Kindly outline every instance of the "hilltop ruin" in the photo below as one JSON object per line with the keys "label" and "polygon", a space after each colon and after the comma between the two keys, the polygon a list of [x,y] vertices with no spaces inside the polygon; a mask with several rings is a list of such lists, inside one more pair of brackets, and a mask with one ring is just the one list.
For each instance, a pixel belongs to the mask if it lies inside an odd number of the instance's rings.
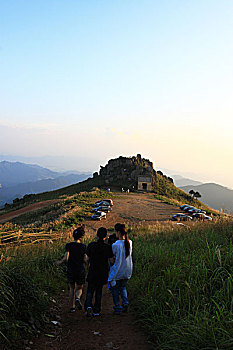
{"label": "hilltop ruin", "polygon": [[[137,156],[127,157],[120,156],[119,158],[109,160],[106,166],[101,166],[99,173],[94,173],[93,176],[100,179],[106,186],[122,188],[132,190],[136,190],[151,191],[155,185],[158,176],[157,172],[153,168],[153,163],[149,160],[144,158],[143,159],[139,153]],[[160,176],[164,176],[160,171]]]}

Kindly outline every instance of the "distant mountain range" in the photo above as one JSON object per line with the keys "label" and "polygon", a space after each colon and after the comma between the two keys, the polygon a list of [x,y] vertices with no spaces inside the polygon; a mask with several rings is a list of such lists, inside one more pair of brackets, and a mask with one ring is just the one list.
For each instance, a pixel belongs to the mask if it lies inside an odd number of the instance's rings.
{"label": "distant mountain range", "polygon": [[187,193],[191,190],[193,190],[200,193],[201,195],[200,201],[212,208],[232,214],[233,210],[233,190],[215,183],[204,183],[180,176],[181,175],[174,175],[170,177],[172,177],[175,185]]}
{"label": "distant mountain range", "polygon": [[39,193],[54,190],[77,183],[86,179],[92,174],[86,174],[78,173],[76,170],[75,173],[69,172],[61,173],[52,171],[46,168],[36,165],[29,164],[25,164],[20,162],[14,162],[2,161],[0,164],[0,206],[3,206],[6,202],[10,203],[13,199],[22,197],[26,194]]}
{"label": "distant mountain range", "polygon": [[[93,172],[98,169],[99,165],[99,161],[95,154],[93,158],[85,156],[76,155],[76,156],[31,156],[7,155],[0,154],[0,161],[19,162],[26,164],[36,164],[42,166],[40,167],[48,168],[54,171],[62,172],[68,170],[72,170],[74,169],[80,173],[84,173],[82,174]],[[82,169],[81,171],[78,169]]]}
{"label": "distant mountain range", "polygon": [[[26,194],[39,193],[59,189],[85,180],[93,174],[89,173],[80,173],[76,171],[56,172],[34,164],[27,164],[19,162],[0,161],[0,207],[7,203],[11,203],[16,198],[21,198]],[[199,199],[204,203],[213,208],[219,210],[229,213],[233,213],[233,190],[229,189],[226,187],[213,183],[203,183],[177,175],[173,175],[172,177],[176,186],[187,193],[191,190],[197,191],[203,196]]]}
{"label": "distant mountain range", "polygon": [[184,177],[180,175],[172,175],[171,177],[173,178],[175,186],[179,187],[180,188],[182,186],[193,186],[200,185],[203,183],[201,182],[187,178]]}
{"label": "distant mountain range", "polygon": [[198,191],[201,195],[200,201],[215,209],[219,210],[223,210],[224,212],[232,214],[233,212],[233,190],[229,189],[226,187],[219,185],[215,183],[206,183],[204,184],[196,185],[179,186],[179,188],[183,190],[187,193],[191,190]]}
{"label": "distant mountain range", "polygon": [[47,179],[52,179],[61,176],[61,173],[55,172],[37,165],[31,164],[27,164],[19,162],[2,161],[0,164],[0,183],[2,187],[6,187],[16,185],[21,183],[32,182]]}

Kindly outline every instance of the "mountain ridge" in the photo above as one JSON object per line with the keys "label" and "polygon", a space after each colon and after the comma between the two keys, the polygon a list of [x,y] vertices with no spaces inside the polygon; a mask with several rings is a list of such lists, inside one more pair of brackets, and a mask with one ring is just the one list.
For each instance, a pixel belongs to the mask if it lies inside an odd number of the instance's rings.
{"label": "mountain ridge", "polygon": [[14,185],[21,183],[26,183],[26,182],[42,180],[42,179],[55,178],[61,176],[61,173],[53,171],[35,164],[28,164],[19,162],[0,161],[0,182],[2,187],[6,187]]}
{"label": "mountain ridge", "polygon": [[28,164],[17,162],[2,161],[0,164],[0,206],[2,206],[6,203],[12,202],[16,198],[20,198],[27,194],[37,194],[43,192],[49,191],[56,190],[62,187],[71,185],[78,182],[82,181],[88,178],[90,174],[74,173],[67,171],[63,173],[55,172],[48,169],[40,166],[36,164]]}
{"label": "mountain ridge", "polygon": [[215,209],[225,211],[223,212],[229,213],[233,212],[233,190],[230,189],[224,186],[214,183],[204,183],[204,184],[193,186],[185,186],[179,187],[188,194],[190,190],[198,191],[201,195],[201,200],[203,203],[208,205]]}
{"label": "mountain ridge", "polygon": [[202,182],[188,178],[184,177],[180,175],[172,175],[171,177],[173,178],[174,182],[175,185],[180,188],[184,186],[194,186],[203,184],[203,182]]}
{"label": "mountain ridge", "polygon": [[16,198],[20,198],[27,194],[36,194],[48,191],[52,191],[67,186],[77,183],[86,179],[88,175],[82,174],[71,174],[57,177],[54,179],[46,179],[40,180],[33,182],[21,183],[17,185],[11,186],[4,188],[0,188],[0,206],[2,206],[6,203],[12,202]]}

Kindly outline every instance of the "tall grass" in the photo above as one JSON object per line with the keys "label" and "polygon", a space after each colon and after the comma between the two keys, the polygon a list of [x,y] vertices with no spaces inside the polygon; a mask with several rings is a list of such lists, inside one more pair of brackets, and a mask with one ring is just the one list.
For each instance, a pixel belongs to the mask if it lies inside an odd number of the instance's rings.
{"label": "tall grass", "polygon": [[[60,260],[64,253],[64,247],[67,242],[71,240],[72,234],[72,230],[62,234],[50,234],[38,233],[23,235],[23,239],[16,244],[12,243],[1,245],[0,264],[0,348],[8,349],[13,346],[13,342],[21,339],[34,332],[44,326],[49,312],[49,305],[64,288],[66,283],[65,270],[65,266],[57,266],[55,261]],[[87,237],[85,243],[89,242]]]}
{"label": "tall grass", "polygon": [[10,347],[13,341],[20,338],[36,329],[40,328],[44,323],[51,297],[59,291],[64,283],[64,278],[62,270],[55,265],[55,261],[62,256],[64,245],[62,240],[53,243],[49,240],[40,244],[2,248],[1,252],[0,263],[0,344],[5,344],[6,348]]}
{"label": "tall grass", "polygon": [[[196,224],[188,226],[169,225],[158,225],[145,228],[139,227],[131,232],[134,243],[134,273],[129,285],[132,307],[137,316],[138,320],[149,334],[157,349],[164,350],[192,350],[233,349],[233,319],[232,315],[233,307],[233,257],[232,252],[233,222],[218,219],[208,224]],[[69,240],[68,235],[61,235],[59,239],[50,233],[44,242],[27,243],[19,245],[2,246],[0,257],[0,343],[10,344],[15,340],[43,325],[51,297],[63,288],[65,280],[63,270],[55,265],[55,261],[63,255],[65,241]]]}
{"label": "tall grass", "polygon": [[150,335],[159,350],[164,350],[229,349],[233,349],[233,261],[232,248],[233,226],[232,222],[219,222],[214,225],[199,225],[188,229],[184,227],[175,229],[156,228],[132,233],[134,237],[134,249],[135,265],[133,277],[129,285],[131,294],[132,305],[139,321]]}

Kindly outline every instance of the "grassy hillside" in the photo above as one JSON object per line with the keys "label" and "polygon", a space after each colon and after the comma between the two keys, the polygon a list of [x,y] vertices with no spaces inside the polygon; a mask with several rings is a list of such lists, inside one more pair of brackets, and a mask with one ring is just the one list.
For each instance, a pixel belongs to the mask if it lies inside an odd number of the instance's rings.
{"label": "grassy hillside", "polygon": [[[149,335],[156,348],[162,350],[195,350],[232,349],[233,345],[232,295],[233,291],[233,274],[232,246],[233,226],[231,221],[220,220],[214,224],[199,224],[191,228],[174,226],[156,226],[148,228],[132,229],[130,237],[133,241],[134,272],[129,284],[131,309],[135,314],[137,320]],[[14,345],[19,348],[17,340],[30,334],[34,334],[46,324],[49,315],[48,310],[49,304],[56,303],[56,295],[64,288],[65,279],[64,270],[56,266],[55,261],[62,256],[65,242],[70,239],[66,236],[60,234],[60,238],[53,240],[48,238],[44,242],[2,249],[0,277],[0,344],[6,344],[6,350]]]}
{"label": "grassy hillside", "polygon": [[170,204],[180,205],[186,203],[197,206],[197,207],[207,209],[210,213],[210,209],[205,207],[202,203],[194,199],[188,194],[174,185],[172,178],[166,176],[160,171],[154,171],[153,164],[150,160],[142,158],[140,154],[136,156],[128,157],[117,157],[119,158],[109,160],[105,166],[101,166],[99,173],[94,173],[93,177],[73,185],[62,188],[58,190],[34,194],[26,195],[21,199],[16,198],[11,205],[6,205],[4,209],[0,211],[0,214],[11,210],[15,210],[36,202],[58,199],[64,200],[67,196],[73,196],[83,191],[90,191],[94,188],[99,188],[103,190],[109,188],[113,191],[121,191],[122,188],[132,191],[137,190],[138,178],[140,176],[145,176],[151,178],[152,187],[153,191],[157,198],[165,201],[169,201]]}
{"label": "grassy hillside", "polygon": [[8,205],[0,211],[0,214],[21,208],[36,202],[38,202],[56,199],[60,199],[64,198],[68,196],[71,196],[84,191],[91,191],[94,187],[98,186],[101,187],[102,183],[101,181],[96,181],[96,179],[95,179],[90,178],[86,180],[73,185],[68,186],[57,190],[44,192],[43,193],[26,195],[23,198],[14,200],[13,203]]}
{"label": "grassy hillside", "polygon": [[64,249],[63,238],[53,243],[48,239],[40,244],[20,246],[1,250],[2,253],[0,263],[1,267],[0,272],[0,347],[4,345],[4,349],[17,348],[21,348],[21,346],[14,342],[19,340],[23,337],[27,337],[31,334],[36,334],[39,329],[45,325],[49,312],[49,306],[56,296],[65,286],[64,272],[55,265],[55,261],[60,258]]}
{"label": "grassy hillside", "polygon": [[0,224],[0,239],[3,240],[7,239],[7,233],[15,236],[15,239],[10,239],[14,241],[19,239],[17,232],[20,232],[20,239],[21,241],[28,232],[34,233],[37,232],[51,233],[59,233],[67,230],[77,225],[90,218],[92,214],[91,210],[93,206],[93,202],[98,199],[107,197],[112,199],[113,195],[102,190],[97,189],[89,192],[82,192],[67,196],[63,196],[57,201],[50,203],[46,206],[33,211],[30,211],[12,219],[4,224]]}
{"label": "grassy hillside", "polygon": [[[38,194],[25,195],[22,199],[17,199],[13,201],[13,204],[7,205],[4,209],[0,210],[0,214],[2,214],[9,211],[18,209],[33,203],[43,201],[57,199],[63,199],[67,196],[71,196],[84,191],[90,191],[94,188],[99,188],[105,190],[110,186],[105,184],[104,176],[97,176],[99,177],[90,178],[86,180],[73,185],[69,186],[53,191],[46,192]],[[153,192],[158,196],[157,199],[163,199],[165,198],[176,201],[176,205],[187,203],[201,207],[202,203],[199,201],[195,200],[188,194],[176,187],[170,179],[165,176],[157,174],[156,180],[153,187]],[[111,189],[113,191],[121,191],[121,185],[112,184]],[[169,202],[173,205],[172,201]]]}
{"label": "grassy hillside", "polygon": [[218,210],[222,210],[227,213],[232,213],[233,211],[233,190],[230,189],[220,185],[213,183],[207,183],[196,186],[184,186],[183,185],[182,190],[188,193],[192,188],[194,191],[198,191],[202,196],[202,201],[206,204]]}
{"label": "grassy hillside", "polygon": [[166,197],[170,199],[177,200],[177,201],[182,203],[184,202],[191,203],[193,202],[193,198],[188,194],[182,190],[181,190],[174,185],[174,183],[165,176],[158,174],[157,175],[156,180],[153,189],[156,194],[159,195]]}
{"label": "grassy hillside", "polygon": [[175,229],[159,227],[134,232],[134,257],[135,261],[133,278],[130,283],[131,300],[138,321],[143,327],[160,350],[194,350],[233,349],[233,321],[232,317],[233,307],[232,297],[233,293],[233,263],[232,248],[233,226],[232,221],[220,221],[214,225],[199,225],[188,230],[184,227]]}
{"label": "grassy hillside", "polygon": [[203,209],[208,213],[206,214],[211,214],[215,216],[219,216],[220,214],[219,212],[204,204],[200,201],[194,198],[190,195],[181,189],[175,186],[173,182],[168,178],[159,174],[157,174],[156,182],[155,183],[154,187],[155,197],[160,200],[161,200],[166,203],[173,205],[179,206],[183,204],[187,204]]}

